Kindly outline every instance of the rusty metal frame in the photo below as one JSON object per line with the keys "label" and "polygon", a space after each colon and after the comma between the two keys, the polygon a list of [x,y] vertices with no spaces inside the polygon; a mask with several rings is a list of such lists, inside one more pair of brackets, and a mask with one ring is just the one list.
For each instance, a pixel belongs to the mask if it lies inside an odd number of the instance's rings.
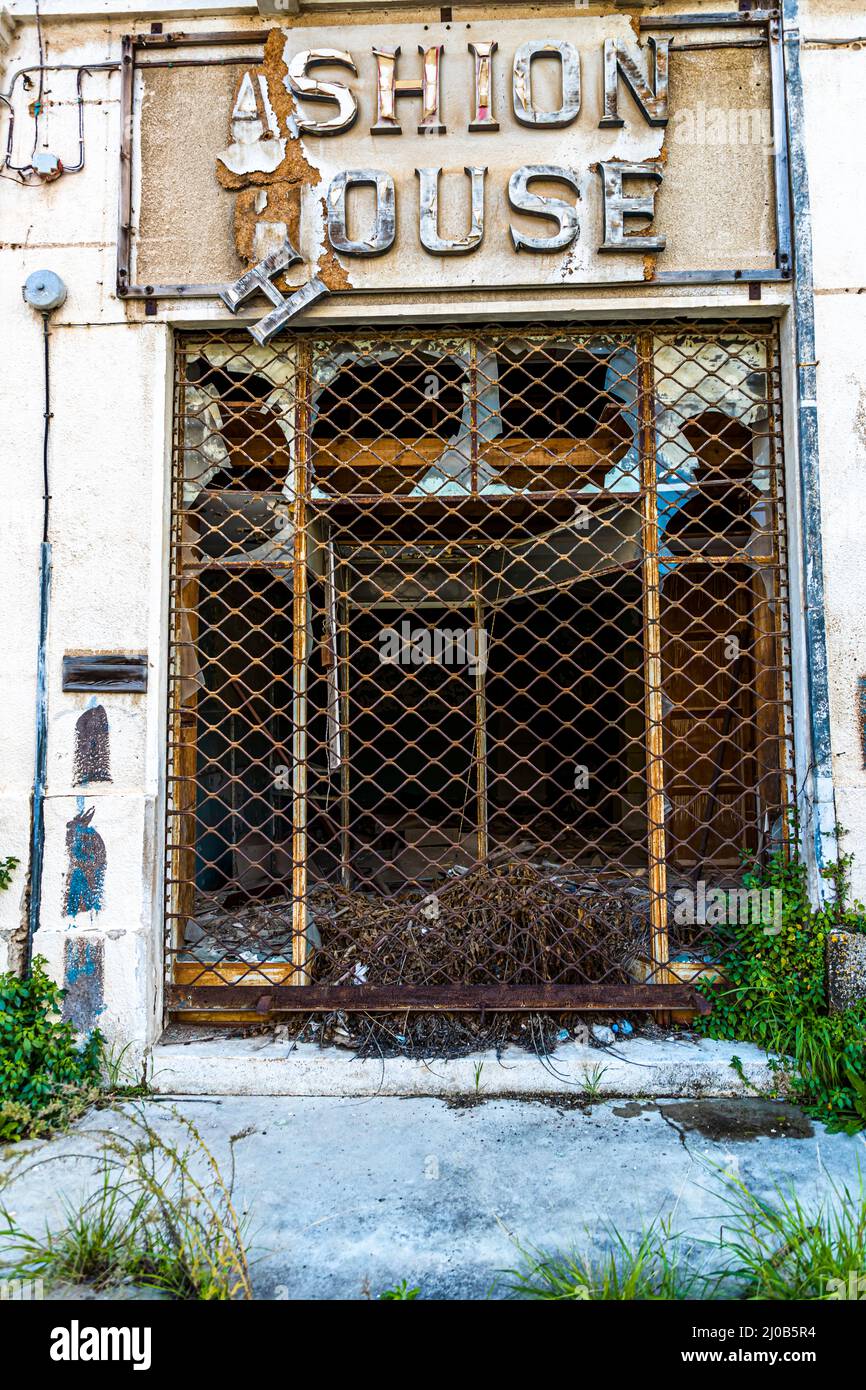
{"label": "rusty metal frame", "polygon": [[712,1010],[709,1001],[691,986],[680,984],[666,985],[542,985],[490,987],[382,987],[365,985],[340,987],[273,985],[265,984],[252,985],[169,986],[166,999],[170,1009],[180,1014],[203,1010],[254,1012],[258,1014],[305,1013],[339,1010],[370,1013],[389,1013],[404,1010],[439,1012],[511,1012],[610,1011],[641,1012],[677,1010],[706,1016]]}
{"label": "rusty metal frame", "polygon": [[156,286],[131,284],[132,241],[131,236],[133,160],[132,135],[134,120],[135,77],[137,72],[148,67],[217,66],[229,64],[260,63],[263,55],[245,55],[227,59],[153,59],[143,64],[138,61],[139,52],[173,52],[180,48],[265,45],[268,30],[244,32],[176,33],[123,36],[121,44],[121,89],[120,98],[121,130],[119,152],[119,192],[116,289],[118,297],[126,299],[173,298],[218,298],[224,285],[217,283],[205,285],[186,285],[181,283]]}
{"label": "rusty metal frame", "polygon": [[653,333],[647,332],[638,336],[638,407],[642,501],[644,664],[648,839],[650,895],[651,962],[656,980],[663,985],[667,983],[668,942],[667,929],[663,700],[661,650],[661,599],[659,565],[656,436],[654,409]]}
{"label": "rusty metal frame", "polygon": [[292,723],[292,879],[293,891],[292,958],[295,969],[291,984],[300,988],[308,982],[307,899],[307,725],[308,627],[307,622],[308,552],[307,503],[309,488],[309,424],[311,361],[310,343],[302,342],[299,346],[298,391],[295,409],[294,452],[293,582]]}
{"label": "rusty metal frame", "polygon": [[[775,149],[774,170],[777,267],[657,272],[652,280],[603,281],[604,289],[627,289],[636,293],[660,286],[751,284],[786,282],[791,279],[791,201],[784,63],[781,54],[781,38],[777,9],[738,13],[696,14],[639,18],[640,29],[647,32],[667,30],[682,31],[718,28],[733,30],[764,30],[761,44],[767,47],[770,73],[772,118]],[[185,48],[264,45],[269,30],[242,32],[226,31],[125,36],[122,41],[121,76],[121,125],[116,286],[119,299],[219,299],[225,287],[222,283],[184,283],[143,284],[132,282],[131,218],[133,165],[132,148],[135,72],[150,66],[210,66],[261,62],[261,55],[217,58],[150,58],[145,64],[138,61],[139,53],[172,53]],[[332,291],[342,300],[374,296],[383,292],[353,288]],[[576,286],[553,280],[544,291],[572,292],[597,287],[590,283]],[[426,286],[427,295],[453,295],[459,286]],[[512,285],[513,291],[539,289],[533,285]],[[498,286],[473,286],[474,293],[490,291]]]}
{"label": "rusty metal frame", "polygon": [[[292,749],[292,942],[289,980],[285,965],[266,960],[233,976],[222,962],[185,967],[166,983],[168,1007],[182,1016],[207,1011],[271,1014],[351,1008],[386,1013],[400,1008],[459,1011],[628,1009],[705,1011],[704,1000],[668,963],[666,804],[659,547],[655,352],[661,340],[683,330],[711,343],[712,323],[652,325],[545,325],[525,331],[528,342],[600,336],[634,343],[636,351],[637,418],[640,479],[645,774],[650,917],[649,973],[646,984],[508,984],[500,986],[328,985],[310,983],[306,910],[307,852],[307,511],[310,499],[312,342],[310,335],[295,334],[296,388],[290,456],[294,503],[292,553],[294,642],[291,655]],[[765,563],[780,573],[779,612],[785,614],[785,536],[777,452],[781,449],[778,349],[775,327],[741,323],[742,334],[768,343],[766,372],[771,491],[768,497],[775,548],[768,556],[737,550],[699,558],[710,571],[747,562],[756,570]],[[346,885],[351,835],[349,800],[348,614],[337,608],[336,635],[341,740],[339,778],[339,873]],[[479,863],[487,856],[487,718],[484,674],[476,672],[474,691],[474,781],[477,806],[477,852]],[[777,742],[780,786],[789,779],[790,726],[785,722],[791,691],[785,618],[780,633],[769,634],[776,646],[771,667],[780,682]],[[468,337],[472,348],[467,360],[472,436],[471,468],[473,487],[478,490],[478,337],[485,330],[462,327],[456,335]],[[171,832],[166,859],[168,910],[173,916],[189,870],[182,867],[190,848],[173,843]],[[479,562],[471,562],[472,622],[476,632],[485,624]],[[174,442],[175,459],[182,458],[185,372],[179,369]],[[183,699],[177,696],[169,722],[171,748],[182,747]],[[213,563],[230,568],[232,562],[218,561],[179,569],[172,560],[172,594],[182,591],[184,578]],[[173,493],[176,519],[184,515],[182,474],[174,474]],[[665,555],[668,570],[694,564],[694,556]],[[225,335],[196,331],[182,337],[203,342]],[[169,762],[169,787],[180,783]],[[173,680],[181,678],[175,647]],[[431,336],[447,338],[447,331],[436,329]],[[183,807],[168,814],[184,817]],[[725,320],[728,331],[741,329]]]}

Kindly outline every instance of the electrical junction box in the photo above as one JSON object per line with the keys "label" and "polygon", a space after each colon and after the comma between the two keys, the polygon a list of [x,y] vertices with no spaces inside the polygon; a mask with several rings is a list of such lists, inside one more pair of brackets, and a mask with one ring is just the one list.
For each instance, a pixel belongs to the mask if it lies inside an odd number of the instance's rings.
{"label": "electrical junction box", "polygon": [[67,294],[67,287],[59,275],[49,270],[36,270],[29,276],[22,289],[23,297],[28,305],[39,312],[46,314],[60,307],[65,301]]}

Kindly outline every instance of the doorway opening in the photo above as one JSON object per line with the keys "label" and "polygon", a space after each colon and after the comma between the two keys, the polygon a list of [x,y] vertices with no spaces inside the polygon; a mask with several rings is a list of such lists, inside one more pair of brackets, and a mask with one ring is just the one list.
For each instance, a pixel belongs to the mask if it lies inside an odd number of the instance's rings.
{"label": "doorway opening", "polygon": [[785,843],[790,757],[789,683],[778,371],[772,326],[560,327],[287,337],[264,349],[226,333],[179,336],[177,369],[167,870],[169,991],[175,1010],[369,1008],[673,1007],[692,995],[688,964],[705,962],[706,924],[680,920],[672,908],[678,891],[736,887],[744,857],[760,862]]}

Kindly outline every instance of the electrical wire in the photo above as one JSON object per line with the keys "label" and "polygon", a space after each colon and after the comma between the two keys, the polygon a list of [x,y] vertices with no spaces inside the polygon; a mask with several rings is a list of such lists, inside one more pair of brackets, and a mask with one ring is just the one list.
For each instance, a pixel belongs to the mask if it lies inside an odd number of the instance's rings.
{"label": "electrical wire", "polygon": [[39,134],[39,124],[43,109],[44,87],[44,44],[40,5],[40,0],[35,0],[35,12],[39,57],[39,71],[38,92],[35,111],[33,148],[31,154],[31,165],[35,160]]}
{"label": "electrical wire", "polygon": [[44,391],[44,415],[42,458],[43,486],[43,521],[42,542],[47,545],[49,538],[50,494],[49,485],[49,446],[51,411],[50,382],[49,325],[48,314],[43,314],[43,369]]}
{"label": "electrical wire", "polygon": [[28,926],[25,953],[25,975],[30,976],[34,936],[40,924],[45,831],[44,810],[47,764],[46,650],[47,644],[51,567],[51,546],[48,538],[50,513],[49,472],[50,412],[50,370],[48,313],[43,313],[43,364],[44,398],[42,455],[43,495],[43,523],[40,550],[40,574],[39,633],[37,667],[37,698],[34,782],[31,804],[29,893],[27,906]]}

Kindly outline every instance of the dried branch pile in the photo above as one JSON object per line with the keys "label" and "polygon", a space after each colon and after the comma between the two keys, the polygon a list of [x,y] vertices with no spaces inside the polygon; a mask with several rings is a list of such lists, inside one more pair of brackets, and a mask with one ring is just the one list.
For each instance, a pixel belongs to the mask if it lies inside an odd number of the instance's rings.
{"label": "dried branch pile", "polygon": [[538,983],[627,982],[626,962],[646,945],[647,892],[629,880],[613,885],[590,875],[575,880],[525,861],[512,859],[501,863],[490,862],[449,878],[428,896],[406,892],[385,899],[323,883],[311,891],[311,914],[321,941],[313,963],[313,979],[320,984],[374,983],[429,986]]}

